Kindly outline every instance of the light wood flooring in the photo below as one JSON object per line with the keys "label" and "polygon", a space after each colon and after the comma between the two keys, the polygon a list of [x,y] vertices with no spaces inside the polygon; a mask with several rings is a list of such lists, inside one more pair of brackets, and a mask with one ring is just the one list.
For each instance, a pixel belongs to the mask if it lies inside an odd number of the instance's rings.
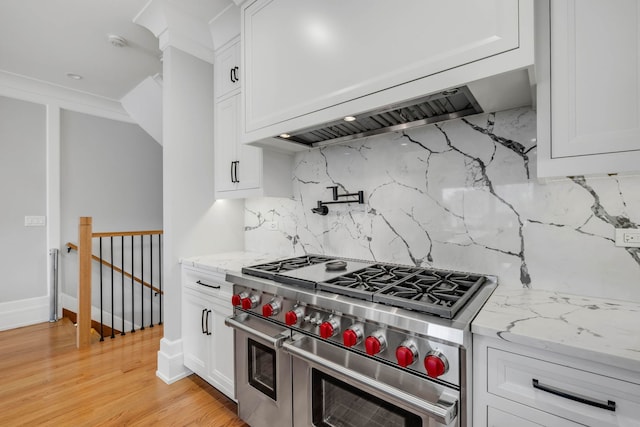
{"label": "light wood flooring", "polygon": [[162,325],[111,339],[107,337],[104,342],[94,342],[87,350],[76,350],[75,345],[75,326],[65,318],[58,322],[42,324],[0,332],[0,426],[210,426],[247,427],[236,415],[235,403],[193,374],[169,386],[155,376],[159,343],[162,336]]}

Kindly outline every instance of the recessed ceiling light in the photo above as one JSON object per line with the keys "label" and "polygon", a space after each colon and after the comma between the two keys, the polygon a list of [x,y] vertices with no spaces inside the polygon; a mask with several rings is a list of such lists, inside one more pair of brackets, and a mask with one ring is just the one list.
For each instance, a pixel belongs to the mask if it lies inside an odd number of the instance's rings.
{"label": "recessed ceiling light", "polygon": [[344,116],[344,121],[351,122],[351,121],[355,121],[356,119],[356,117],[352,116],[346,116],[345,118]]}
{"label": "recessed ceiling light", "polygon": [[81,80],[83,77],[81,75],[73,73],[67,72],[66,75],[69,78],[75,80]]}
{"label": "recessed ceiling light", "polygon": [[287,139],[285,138],[290,138],[291,136],[292,135],[285,133],[283,133],[279,135],[279,137],[283,138]]}

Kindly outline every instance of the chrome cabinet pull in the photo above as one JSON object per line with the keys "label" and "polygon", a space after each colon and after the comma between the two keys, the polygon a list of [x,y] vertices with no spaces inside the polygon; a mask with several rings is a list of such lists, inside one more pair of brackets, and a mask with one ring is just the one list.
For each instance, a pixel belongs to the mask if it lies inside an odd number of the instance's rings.
{"label": "chrome cabinet pull", "polygon": [[221,289],[221,286],[217,285],[211,285],[204,283],[200,280],[199,280],[195,282],[200,285],[214,289]]}
{"label": "chrome cabinet pull", "polygon": [[206,310],[207,309],[203,309],[201,315],[201,330],[203,334],[206,334],[205,329],[205,323],[204,318]]}
{"label": "chrome cabinet pull", "polygon": [[264,333],[244,324],[243,322],[247,318],[241,315],[234,317],[229,317],[225,319],[225,325],[244,332],[248,334],[259,338],[267,342],[276,349],[280,348],[287,337],[284,333],[273,336]]}
{"label": "chrome cabinet pull", "polygon": [[606,402],[600,401],[576,394],[554,387],[542,384],[536,379],[532,379],[532,386],[536,389],[571,400],[599,408],[615,412],[616,408],[616,402],[609,400]]}

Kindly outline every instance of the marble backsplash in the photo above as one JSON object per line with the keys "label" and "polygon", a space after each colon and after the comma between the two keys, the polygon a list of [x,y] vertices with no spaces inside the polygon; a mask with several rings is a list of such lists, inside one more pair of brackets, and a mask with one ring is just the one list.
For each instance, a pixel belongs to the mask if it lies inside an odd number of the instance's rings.
{"label": "marble backsplash", "polygon": [[[536,115],[529,107],[477,116],[361,140],[348,144],[300,152],[295,158],[292,199],[272,198],[246,199],[245,204],[245,249],[285,256],[295,254],[316,253],[497,275],[501,286],[526,287],[601,297],[640,301],[640,248],[622,248],[614,246],[614,227],[640,227],[640,176],[576,177],[544,183],[536,181]],[[322,216],[310,212],[319,200],[330,201],[333,193],[326,187],[336,185],[340,193],[364,190],[365,204],[330,205],[328,215]],[[277,221],[278,231],[271,231],[268,226],[269,221]]]}

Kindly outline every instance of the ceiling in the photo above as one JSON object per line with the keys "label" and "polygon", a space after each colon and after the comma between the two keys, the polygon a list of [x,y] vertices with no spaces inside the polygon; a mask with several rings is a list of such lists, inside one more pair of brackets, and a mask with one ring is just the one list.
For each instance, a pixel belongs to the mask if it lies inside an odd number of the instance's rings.
{"label": "ceiling", "polygon": [[[145,78],[162,72],[161,52],[158,48],[158,41],[150,31],[143,27],[133,23],[133,19],[150,0],[0,0],[0,71],[16,74],[115,100],[119,100]],[[204,9],[211,18],[229,4],[229,0],[168,0],[184,9],[186,13],[197,16]],[[119,35],[128,41],[126,47],[115,47],[107,40],[110,34]],[[67,72],[79,75],[83,78],[77,81],[66,76]]]}

